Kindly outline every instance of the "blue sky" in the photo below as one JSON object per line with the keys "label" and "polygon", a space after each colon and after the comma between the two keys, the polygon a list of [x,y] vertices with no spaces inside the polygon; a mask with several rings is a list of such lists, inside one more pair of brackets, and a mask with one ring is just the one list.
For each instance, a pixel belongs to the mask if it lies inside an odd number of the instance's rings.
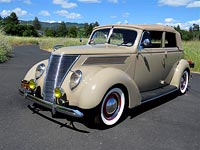
{"label": "blue sky", "polygon": [[179,24],[182,29],[188,29],[193,23],[200,24],[200,0],[140,0],[136,1],[132,0],[0,0],[0,13],[1,17],[9,16],[11,12],[15,12],[20,20],[33,20],[37,16],[40,21],[51,22],[72,22],[83,23],[87,22],[90,23],[98,21],[100,25],[113,24],[128,24],[160,24],[176,26]]}

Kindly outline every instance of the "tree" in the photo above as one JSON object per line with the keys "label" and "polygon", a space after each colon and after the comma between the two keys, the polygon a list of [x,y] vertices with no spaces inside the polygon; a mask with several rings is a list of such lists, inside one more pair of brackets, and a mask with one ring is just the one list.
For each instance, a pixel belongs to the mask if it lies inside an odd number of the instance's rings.
{"label": "tree", "polygon": [[13,11],[9,16],[1,20],[0,21],[3,31],[8,35],[23,36],[32,36],[37,37],[38,35],[36,31],[32,25],[26,25],[20,24],[20,23],[17,16]]}
{"label": "tree", "polygon": [[0,29],[1,27],[2,26],[4,25],[4,20],[0,15]]}
{"label": "tree", "polygon": [[54,30],[50,28],[46,28],[45,31],[44,31],[46,36],[49,37],[55,37],[55,31]]}
{"label": "tree", "polygon": [[13,12],[9,15],[11,16],[6,17],[5,20],[6,24],[12,24],[16,25],[19,24],[19,21],[17,16],[15,12]]}
{"label": "tree", "polygon": [[180,27],[181,26],[173,27],[181,34],[182,40],[185,40],[187,41],[192,40],[200,40],[200,38],[199,25],[197,24],[193,24],[190,28],[189,26],[189,31],[185,30],[181,30]]}
{"label": "tree", "polygon": [[68,36],[73,38],[77,37],[77,27],[75,26],[71,26],[73,27],[70,27],[68,32]]}
{"label": "tree", "polygon": [[84,36],[87,37],[89,36],[88,27],[89,29],[89,25],[90,24],[86,23],[84,25]]}
{"label": "tree", "polygon": [[99,23],[96,21],[93,26],[94,27],[99,26]]}
{"label": "tree", "polygon": [[84,29],[85,33],[84,36],[88,37],[92,32],[94,27],[99,26],[99,23],[97,22],[93,23],[89,23],[91,24],[85,23],[84,25]]}
{"label": "tree", "polygon": [[40,30],[41,29],[41,25],[37,17],[35,17],[35,19],[33,21],[33,26],[35,30]]}
{"label": "tree", "polygon": [[57,29],[56,32],[56,36],[61,37],[65,37],[67,34],[67,29],[65,23],[64,24],[63,20]]}
{"label": "tree", "polygon": [[195,31],[199,32],[199,28],[200,29],[198,24],[193,24],[193,31]]}
{"label": "tree", "polygon": [[33,25],[21,25],[24,26],[25,31],[24,29],[22,35],[23,36],[29,36],[38,37],[38,33],[37,32],[34,28]]}

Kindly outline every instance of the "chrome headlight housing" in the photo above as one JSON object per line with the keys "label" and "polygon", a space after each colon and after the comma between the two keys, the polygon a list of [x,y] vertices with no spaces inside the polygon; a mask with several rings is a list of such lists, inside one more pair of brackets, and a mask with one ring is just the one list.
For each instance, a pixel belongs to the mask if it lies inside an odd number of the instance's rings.
{"label": "chrome headlight housing", "polygon": [[82,78],[82,72],[79,70],[75,70],[77,71],[73,71],[72,75],[71,73],[70,82],[70,86],[71,90],[72,90],[78,86]]}
{"label": "chrome headlight housing", "polygon": [[35,72],[35,78],[38,79],[42,76],[45,71],[46,66],[44,66],[46,65],[42,63],[38,65]]}

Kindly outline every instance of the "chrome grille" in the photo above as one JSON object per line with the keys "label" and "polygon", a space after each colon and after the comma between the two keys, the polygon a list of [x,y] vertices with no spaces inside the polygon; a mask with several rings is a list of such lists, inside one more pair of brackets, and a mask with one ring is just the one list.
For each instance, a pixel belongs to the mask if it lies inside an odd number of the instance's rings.
{"label": "chrome grille", "polygon": [[49,62],[48,67],[46,74],[46,76],[43,89],[43,96],[45,101],[48,101],[53,102],[54,100],[54,91],[55,87],[57,87],[61,86],[62,83],[69,70],[70,70],[75,61],[77,60],[78,56],[79,55],[51,55]]}

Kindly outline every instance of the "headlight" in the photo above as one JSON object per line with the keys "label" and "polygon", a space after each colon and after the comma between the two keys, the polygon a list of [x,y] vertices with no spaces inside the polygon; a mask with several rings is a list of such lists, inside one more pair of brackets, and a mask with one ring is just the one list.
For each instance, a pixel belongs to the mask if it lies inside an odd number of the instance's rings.
{"label": "headlight", "polygon": [[70,86],[71,90],[72,90],[78,86],[82,78],[82,72],[79,70],[77,70],[73,72],[70,78]]}
{"label": "headlight", "polygon": [[45,64],[41,63],[43,64],[39,64],[36,69],[35,76],[36,79],[40,78],[44,72],[45,70]]}

